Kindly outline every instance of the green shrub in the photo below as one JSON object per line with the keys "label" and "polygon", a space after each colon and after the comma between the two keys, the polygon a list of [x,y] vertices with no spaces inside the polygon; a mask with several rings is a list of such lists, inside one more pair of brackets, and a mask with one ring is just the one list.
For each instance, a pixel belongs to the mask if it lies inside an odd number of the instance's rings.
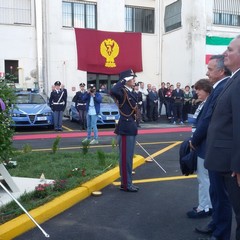
{"label": "green shrub", "polygon": [[32,152],[32,146],[29,144],[25,144],[23,147],[23,153],[27,153]]}
{"label": "green shrub", "polygon": [[1,77],[0,82],[0,97],[6,105],[6,109],[4,111],[0,109],[0,156],[0,162],[9,160],[9,159],[13,154],[12,142],[12,138],[14,133],[14,128],[13,130],[10,126],[12,120],[10,115],[11,111],[11,106],[13,105],[16,98],[14,93],[14,89],[9,86],[7,81]]}
{"label": "green shrub", "polygon": [[102,150],[98,150],[97,153],[99,166],[103,166],[106,165],[106,158],[105,154]]}
{"label": "green shrub", "polygon": [[88,152],[89,148],[90,140],[86,140],[88,141],[82,141],[82,151],[83,155],[86,155]]}
{"label": "green shrub", "polygon": [[52,148],[52,152],[55,154],[59,148],[59,145],[61,137],[59,136],[57,136],[53,143]]}

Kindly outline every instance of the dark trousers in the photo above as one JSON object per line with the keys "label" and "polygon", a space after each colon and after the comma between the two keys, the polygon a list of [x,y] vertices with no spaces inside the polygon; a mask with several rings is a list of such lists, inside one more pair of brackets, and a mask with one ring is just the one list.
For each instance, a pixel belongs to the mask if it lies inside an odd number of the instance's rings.
{"label": "dark trousers", "polygon": [[143,121],[146,121],[147,117],[146,114],[147,116],[147,100],[145,100],[144,102],[143,100],[142,109],[142,117]]}
{"label": "dark trousers", "polygon": [[54,129],[57,130],[62,130],[62,125],[63,111],[54,111]]}
{"label": "dark trousers", "polygon": [[86,110],[79,110],[79,122],[83,130],[86,129]]}
{"label": "dark trousers", "polygon": [[235,215],[237,225],[236,232],[236,240],[240,240],[240,187],[238,186],[236,177],[231,177],[231,174],[228,174],[224,175],[224,180],[229,196],[230,201],[232,205]]}
{"label": "dark trousers", "polygon": [[186,102],[185,104],[184,102],[182,113],[183,111],[183,121],[189,120],[188,119],[188,115],[191,111],[191,103],[190,102]]}
{"label": "dark trousers", "polygon": [[167,116],[168,118],[172,118],[173,116],[173,102],[169,101],[166,101],[166,106]]}
{"label": "dark trousers", "polygon": [[210,188],[209,191],[213,209],[212,220],[209,226],[213,231],[213,236],[214,236],[222,240],[230,240],[231,236],[232,213],[232,206],[228,195],[227,188],[225,182],[224,177],[221,173],[214,171],[209,171]]}
{"label": "dark trousers", "polygon": [[174,121],[176,122],[179,118],[180,121],[183,121],[182,114],[183,107],[183,103],[174,103],[173,108]]}
{"label": "dark trousers", "polygon": [[165,107],[167,117],[168,117],[167,106],[166,102],[162,100],[162,102],[160,99],[159,108],[159,115],[161,115],[162,109],[163,104]]}
{"label": "dark trousers", "polygon": [[121,184],[124,189],[126,189],[132,187],[132,177],[133,161],[134,151],[136,143],[136,136],[118,135],[119,153],[120,151],[119,167],[121,180]]}
{"label": "dark trousers", "polygon": [[149,121],[153,121],[151,120],[156,121],[158,118],[158,103],[150,102],[149,105],[149,113],[148,117]]}

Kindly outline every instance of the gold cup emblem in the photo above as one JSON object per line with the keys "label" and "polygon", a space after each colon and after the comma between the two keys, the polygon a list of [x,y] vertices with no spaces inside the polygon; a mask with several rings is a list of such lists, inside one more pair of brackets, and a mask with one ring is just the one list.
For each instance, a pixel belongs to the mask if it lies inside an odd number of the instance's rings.
{"label": "gold cup emblem", "polygon": [[115,41],[112,39],[106,39],[101,43],[100,48],[100,52],[103,57],[106,58],[105,67],[107,67],[111,68],[116,67],[116,65],[114,59],[118,56],[119,52],[119,46],[116,41]]}

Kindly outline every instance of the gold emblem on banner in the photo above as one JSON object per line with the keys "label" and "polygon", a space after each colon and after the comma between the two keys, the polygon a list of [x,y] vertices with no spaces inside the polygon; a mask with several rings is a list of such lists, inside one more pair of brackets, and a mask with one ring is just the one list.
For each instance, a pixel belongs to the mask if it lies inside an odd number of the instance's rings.
{"label": "gold emblem on banner", "polygon": [[118,56],[119,52],[119,46],[116,41],[115,41],[112,39],[106,39],[101,43],[100,48],[100,52],[103,57],[106,58],[105,67],[107,67],[111,68],[116,67],[115,61],[114,59]]}

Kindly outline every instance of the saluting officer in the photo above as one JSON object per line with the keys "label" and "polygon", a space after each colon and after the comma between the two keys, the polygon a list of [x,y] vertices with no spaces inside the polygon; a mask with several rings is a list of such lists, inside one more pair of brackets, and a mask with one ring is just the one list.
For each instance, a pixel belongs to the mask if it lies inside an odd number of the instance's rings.
{"label": "saluting officer", "polygon": [[115,84],[111,90],[111,95],[115,97],[118,103],[119,110],[120,114],[120,118],[116,127],[115,132],[118,136],[118,141],[120,154],[119,165],[120,170],[121,182],[120,190],[128,192],[136,192],[140,189],[132,184],[132,174],[133,160],[134,150],[136,143],[136,136],[138,131],[136,119],[137,103],[136,95],[132,92],[135,85],[135,80],[136,74],[130,69],[120,73],[120,80]]}
{"label": "saluting officer", "polygon": [[80,92],[79,90],[74,97],[75,105],[75,106],[79,113],[79,120],[82,130],[85,130],[86,128],[86,102],[87,101],[83,100],[83,96],[86,91],[85,87],[85,83],[81,83],[79,84],[80,88]]}
{"label": "saluting officer", "polygon": [[55,88],[56,89],[52,91],[50,95],[49,104],[51,107],[54,113],[54,127],[55,131],[62,131],[62,124],[63,112],[65,108],[66,100],[67,102],[67,97],[65,91],[64,91],[60,89],[61,83],[60,81],[56,81],[54,84]]}

